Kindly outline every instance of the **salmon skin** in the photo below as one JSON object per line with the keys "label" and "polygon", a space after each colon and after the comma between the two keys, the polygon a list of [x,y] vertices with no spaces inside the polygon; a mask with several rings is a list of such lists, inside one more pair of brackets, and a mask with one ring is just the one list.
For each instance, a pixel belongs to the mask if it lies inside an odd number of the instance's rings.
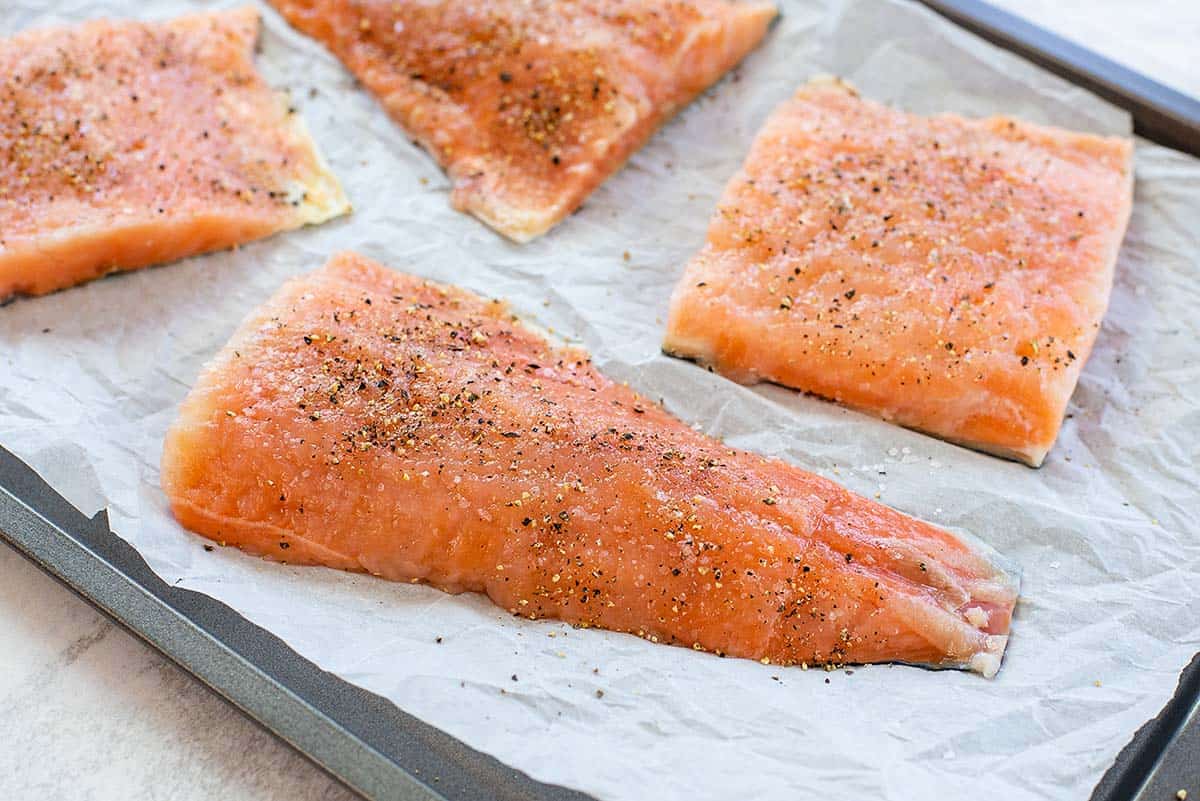
{"label": "salmon skin", "polygon": [[513,240],[523,242],[543,234],[577,208],[592,190],[622,165],[668,117],[728,71],[758,44],[777,12],[771,4],[720,0],[433,0],[422,2],[381,0],[269,0],[294,26],[323,43],[377,96],[389,114],[447,170],[453,186],[451,202]]}
{"label": "salmon skin", "polygon": [[899,661],[996,673],[1006,641],[1017,588],[1007,575],[951,534],[870,501],[794,466],[730,448],[698,432],[594,369],[583,351],[557,348],[513,318],[503,303],[392,271],[354,254],[341,254],[307,277],[292,280],[248,319],[200,378],[166,437],[161,482],[178,522],[207,537],[279,561],[362,571],[395,580],[426,582],[449,592],[480,591],[511,613],[636,634],[650,640],[785,665]]}
{"label": "salmon skin", "polygon": [[51,292],[119,270],[128,270],[234,245],[343,214],[350,207],[285,96],[272,91],[254,69],[252,56],[260,25],[257,11],[248,9],[192,15],[161,23],[95,21],[77,26],[28,31],[0,42],[0,299]]}
{"label": "salmon skin", "polygon": [[1132,144],[1126,139],[1080,134],[999,117],[969,120],[951,114],[920,118],[862,99],[845,82],[822,80],[810,83],[777,108],[758,135],[742,169],[728,184],[702,250],[691,260],[672,297],[664,351],[702,362],[745,384],[765,380],[810,392],[960,444],[1038,466],[1052,445],[1108,303],[1117,253],[1130,215],[1132,199]]}

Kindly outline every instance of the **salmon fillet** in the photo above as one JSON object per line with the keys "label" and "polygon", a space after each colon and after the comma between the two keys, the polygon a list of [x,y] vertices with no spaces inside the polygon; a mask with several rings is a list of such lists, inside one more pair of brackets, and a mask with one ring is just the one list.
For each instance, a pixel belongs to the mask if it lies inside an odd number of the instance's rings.
{"label": "salmon fillet", "polygon": [[272,91],[254,69],[252,56],[260,22],[256,11],[248,9],[193,15],[162,23],[95,21],[78,26],[24,32],[0,42],[0,298],[49,293],[111,272],[137,268],[234,245],[343,214],[350,207],[285,96]]}
{"label": "salmon fillet", "polygon": [[858,496],[794,466],[730,448],[696,431],[594,369],[583,351],[555,347],[513,318],[504,304],[389,270],[354,254],[341,254],[307,277],[292,280],[248,319],[200,378],[166,437],[161,483],[179,523],[205,536],[278,561],[362,571],[396,580],[426,582],[450,592],[480,591],[512,613],[637,634],[653,641],[782,664],[900,661],[994,673],[999,667],[1017,591],[1011,579],[955,536]]}
{"label": "salmon fillet", "polygon": [[447,170],[453,186],[451,202],[513,240],[523,242],[541,235],[578,207],[592,190],[622,165],[668,117],[729,70],[757,45],[777,12],[770,4],[721,0],[438,0],[396,3],[391,0],[269,0],[294,26],[323,43],[378,97],[389,114]]}
{"label": "salmon fillet", "polygon": [[711,223],[706,245],[690,262],[673,295],[664,346],[666,352],[695,359],[740,382],[771,381],[816,394],[963,445],[1039,466],[1055,440],[1071,395],[1096,338],[1111,290],[1114,266],[1132,206],[1132,143],[1127,139],[1086,135],[1000,117],[972,120],[953,115],[917,117],[862,99],[845,83],[823,80],[808,84],[775,110],[757,137],[741,171],[731,180]]}

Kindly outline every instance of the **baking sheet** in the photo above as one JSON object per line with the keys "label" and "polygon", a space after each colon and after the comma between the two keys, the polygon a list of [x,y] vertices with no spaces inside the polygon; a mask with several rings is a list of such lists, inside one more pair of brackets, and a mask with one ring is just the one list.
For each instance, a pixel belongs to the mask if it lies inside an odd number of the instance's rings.
{"label": "baking sheet", "polygon": [[[918,111],[1001,112],[1097,132],[1128,131],[1126,115],[905,3],[886,0],[784,2],[781,22],[746,64],[668,126],[574,217],[542,241],[516,247],[447,207],[447,182],[330,56],[267,12],[260,65],[275,85],[288,86],[358,210],[351,218],[221,254],[104,281],[0,310],[0,439],[87,514],[107,506],[112,524],[166,581],[210,594],[276,634],[314,662],[539,779],[584,790],[602,799],[817,796],[898,798],[989,793],[1006,799],[1085,796],[1135,729],[1167,702],[1182,667],[1200,646],[1200,532],[1193,464],[1200,455],[1200,368],[1194,356],[1200,295],[1199,161],[1140,142],[1135,216],[1121,256],[1111,309],[1055,450],[1040,472],[975,454],[776,387],[748,390],[658,353],[667,298],[687,256],[699,245],[716,199],[769,109],[814,72],[837,72],[870,95]],[[266,564],[224,548],[210,553],[171,521],[156,482],[162,435],[203,362],[216,352],[240,319],[288,277],[313,269],[333,250],[349,246],[399,268],[507,298],[528,318],[592,349],[599,366],[731,444],[779,456],[920,517],[980,537],[1023,568],[1023,591],[1004,668],[997,679],[890,666],[803,672],[658,646],[628,636],[515,619],[483,600],[329,571]],[[3,31],[100,15],[145,15],[135,2],[19,0],[0,21]],[[154,4],[154,16],[229,4],[172,2]]]}

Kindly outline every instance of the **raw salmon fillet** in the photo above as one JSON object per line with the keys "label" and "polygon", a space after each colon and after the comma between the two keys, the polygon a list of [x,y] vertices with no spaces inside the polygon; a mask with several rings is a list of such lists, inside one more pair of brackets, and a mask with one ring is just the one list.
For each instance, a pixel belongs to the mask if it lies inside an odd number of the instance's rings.
{"label": "raw salmon fillet", "polygon": [[901,661],[994,673],[1000,664],[1017,590],[1010,578],[957,538],[782,462],[735,450],[695,431],[627,388],[603,377],[580,350],[557,348],[516,321],[502,303],[386,269],[357,255],[341,254],[317,272],[288,283],[247,320],[198,381],[166,438],[161,483],[179,522],[206,537],[278,560],[361,571],[397,580],[426,582],[450,592],[477,591],[516,614],[634,633],[651,640],[781,664]]}
{"label": "raw salmon fillet", "polygon": [[1132,142],[1034,125],[1003,117],[972,120],[953,115],[917,117],[862,99],[845,83],[825,79],[806,85],[774,112],[758,136],[742,169],[730,182],[709,229],[707,244],[690,262],[672,298],[664,350],[699,361],[740,382],[767,380],[810,392],[961,444],[1038,466],[1055,441],[1070,396],[1094,343],[1109,297],[1117,253],[1131,211]]}
{"label": "raw salmon fillet", "polygon": [[77,26],[24,32],[0,42],[0,301],[17,294],[39,295],[117,271],[132,269],[230,246],[346,213],[349,207],[335,178],[329,173],[286,97],[271,90],[255,70],[252,57],[260,23],[256,11],[249,9],[193,15],[162,23],[96,21]]}
{"label": "raw salmon fillet", "polygon": [[542,234],[577,208],[591,191],[623,164],[669,116],[729,70],[759,43],[776,12],[768,3],[715,0],[432,0],[421,2],[384,0],[269,0],[294,26],[323,43],[378,97],[389,114],[447,170],[453,186],[451,202],[513,240],[524,242]]}

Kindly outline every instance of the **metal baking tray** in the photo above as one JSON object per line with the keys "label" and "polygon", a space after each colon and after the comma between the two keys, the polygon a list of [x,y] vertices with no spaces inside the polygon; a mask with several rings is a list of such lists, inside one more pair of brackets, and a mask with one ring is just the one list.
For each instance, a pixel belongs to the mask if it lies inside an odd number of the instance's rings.
{"label": "metal baking tray", "polygon": [[[0,446],[0,538],[122,626],[150,644],[343,783],[372,801],[589,801],[589,796],[568,789],[540,783],[405,713],[389,701],[326,672],[288,647],[283,641],[207,595],[169,586],[154,574],[135,550],[110,530],[104,511],[89,520],[11,452]],[[1181,788],[1200,790],[1200,658],[1199,654],[1184,671],[1176,694],[1160,714],[1136,733],[1092,794],[1092,801],[1168,801]]]}
{"label": "metal baking tray", "polygon": [[[588,796],[565,788],[540,783],[400,710],[389,701],[323,671],[271,634],[211,597],[164,584],[132,547],[110,530],[105,512],[90,519],[80,513],[15,456],[0,446],[0,538],[100,610],[173,660],[231,703],[355,791],[374,801],[587,801]],[[921,0],[927,6],[989,40],[1018,53],[1130,111],[1138,134],[1168,146],[1200,156],[1200,103],[1020,19],[976,0]],[[1160,714],[1137,732],[1092,793],[1092,801],[1172,799],[1184,787],[1200,795],[1200,654],[1183,672],[1176,694]]]}

